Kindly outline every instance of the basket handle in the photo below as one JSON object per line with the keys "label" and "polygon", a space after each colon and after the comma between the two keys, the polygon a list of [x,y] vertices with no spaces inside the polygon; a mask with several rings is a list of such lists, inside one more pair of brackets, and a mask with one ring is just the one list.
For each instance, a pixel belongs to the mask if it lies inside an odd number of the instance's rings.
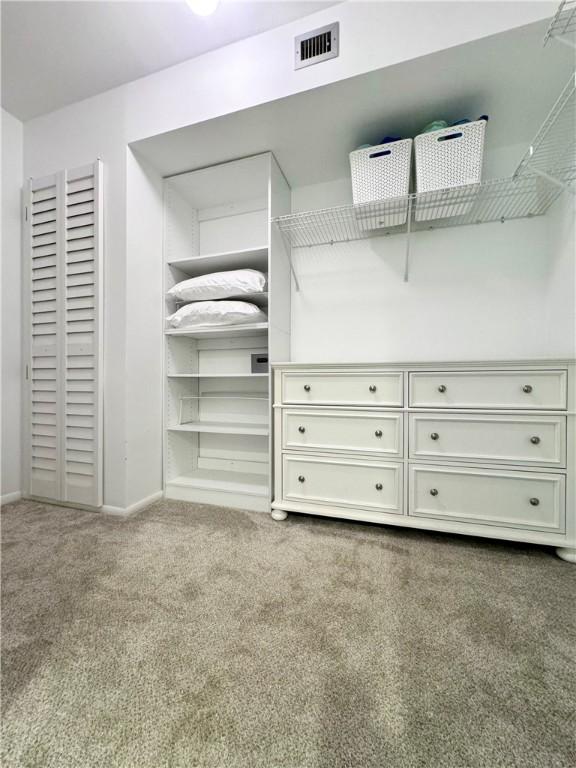
{"label": "basket handle", "polygon": [[387,149],[389,150],[383,150],[369,155],[369,159],[371,159],[389,155],[392,153],[391,150]]}
{"label": "basket handle", "polygon": [[438,137],[437,141],[444,141],[458,138],[462,137],[463,133],[461,132],[457,132],[455,133]]}

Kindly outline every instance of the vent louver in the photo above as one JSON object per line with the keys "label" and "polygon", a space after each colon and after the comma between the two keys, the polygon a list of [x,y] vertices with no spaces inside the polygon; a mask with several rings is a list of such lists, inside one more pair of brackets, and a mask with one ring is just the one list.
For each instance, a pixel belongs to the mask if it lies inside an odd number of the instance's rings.
{"label": "vent louver", "polygon": [[298,69],[337,57],[339,54],[339,23],[337,22],[332,24],[295,37],[295,69]]}

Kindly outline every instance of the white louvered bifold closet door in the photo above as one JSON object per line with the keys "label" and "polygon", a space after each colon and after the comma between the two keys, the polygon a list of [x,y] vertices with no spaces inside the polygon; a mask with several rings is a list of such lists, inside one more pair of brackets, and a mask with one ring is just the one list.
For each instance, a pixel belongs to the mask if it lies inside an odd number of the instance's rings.
{"label": "white louvered bifold closet door", "polygon": [[102,200],[101,163],[97,163],[29,182],[27,207],[30,280],[30,326],[28,336],[28,361],[29,392],[27,414],[27,462],[28,491],[30,495],[71,503],[94,506],[102,504],[102,231]]}

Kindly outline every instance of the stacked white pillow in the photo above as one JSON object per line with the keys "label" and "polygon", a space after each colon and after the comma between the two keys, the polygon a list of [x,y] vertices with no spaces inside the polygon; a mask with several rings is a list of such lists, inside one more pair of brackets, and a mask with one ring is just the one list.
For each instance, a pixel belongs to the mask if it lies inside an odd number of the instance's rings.
{"label": "stacked white pillow", "polygon": [[264,273],[254,269],[241,269],[208,274],[188,279],[176,285],[168,291],[168,296],[176,300],[189,302],[211,300],[243,296],[241,295],[263,292],[266,287],[266,277]]}
{"label": "stacked white pillow", "polygon": [[175,328],[183,328],[199,326],[231,325],[266,322],[267,318],[266,314],[255,305],[244,301],[207,301],[195,302],[185,305],[167,319],[170,327]]}
{"label": "stacked white pillow", "polygon": [[168,297],[181,302],[190,302],[183,306],[167,319],[168,325],[173,328],[184,328],[200,326],[231,325],[266,322],[267,315],[253,303],[239,300],[222,300],[227,298],[263,292],[266,288],[266,277],[262,272],[252,269],[242,269],[204,275],[189,279],[177,284],[167,292]]}

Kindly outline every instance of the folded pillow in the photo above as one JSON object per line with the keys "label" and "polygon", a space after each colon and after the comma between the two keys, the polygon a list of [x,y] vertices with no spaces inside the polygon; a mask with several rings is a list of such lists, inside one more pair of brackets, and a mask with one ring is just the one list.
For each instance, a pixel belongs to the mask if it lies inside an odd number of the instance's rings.
{"label": "folded pillow", "polygon": [[179,301],[201,301],[240,296],[264,291],[266,287],[266,277],[262,272],[252,269],[240,269],[236,270],[207,274],[192,278],[179,283],[169,290],[167,296]]}
{"label": "folded pillow", "polygon": [[185,305],[172,315],[167,318],[168,325],[172,328],[185,328],[199,326],[232,325],[247,323],[258,323],[267,321],[267,315],[255,305],[245,301],[203,301]]}

